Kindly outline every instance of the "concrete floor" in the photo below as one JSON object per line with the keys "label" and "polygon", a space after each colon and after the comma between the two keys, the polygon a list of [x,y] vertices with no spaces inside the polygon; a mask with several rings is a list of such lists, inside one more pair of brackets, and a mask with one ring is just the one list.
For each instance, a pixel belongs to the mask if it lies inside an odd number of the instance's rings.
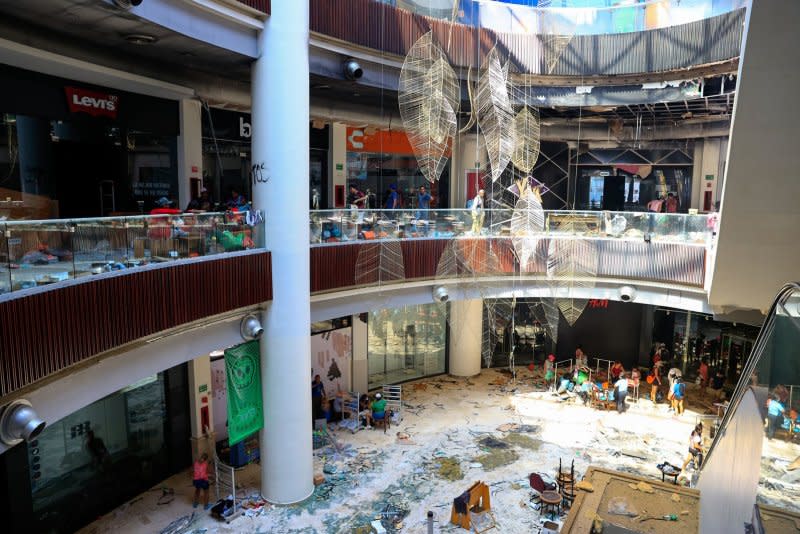
{"label": "concrete floor", "polygon": [[[590,464],[660,479],[656,464],[666,461],[681,466],[698,405],[693,399],[693,389],[689,390],[687,411],[679,418],[672,417],[664,404],[656,406],[646,400],[630,405],[627,413],[597,411],[574,401],[564,401],[544,391],[541,379],[526,369],[519,369],[516,384],[510,384],[508,375],[495,370],[484,370],[479,376],[464,380],[445,376],[404,385],[404,420],[384,434],[381,430],[363,430],[354,434],[342,429],[334,432],[343,454],[328,446],[315,453],[315,473],[329,472],[327,480],[307,502],[292,507],[263,507],[226,525],[199,510],[191,524],[180,532],[236,533],[243,532],[300,532],[309,533],[362,532],[383,511],[401,511],[402,525],[390,532],[426,533],[425,518],[428,509],[436,514],[436,532],[465,532],[449,523],[451,501],[479,479],[490,485],[493,515],[500,533],[539,532],[540,513],[529,505],[528,473],[537,472],[554,477],[560,460],[566,468],[573,462],[579,477]],[[80,531],[89,534],[109,532],[144,533],[160,532],[176,519],[191,514],[191,476],[187,470],[103,517]],[[260,476],[258,465],[239,471],[239,496],[257,496]],[[452,458],[463,473],[463,480],[446,480],[438,474],[442,457]],[[177,497],[169,505],[157,506],[161,486],[174,488]],[[508,448],[494,449],[478,442],[492,436]],[[410,439],[398,440],[397,432],[408,433]],[[383,523],[392,528],[392,519]]]}

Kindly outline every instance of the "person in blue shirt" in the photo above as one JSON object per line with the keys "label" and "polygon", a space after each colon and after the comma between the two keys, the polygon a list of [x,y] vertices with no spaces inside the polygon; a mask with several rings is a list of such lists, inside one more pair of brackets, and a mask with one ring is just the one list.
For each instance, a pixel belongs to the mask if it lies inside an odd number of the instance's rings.
{"label": "person in blue shirt", "polygon": [[[316,374],[311,385],[312,397],[312,409],[313,419],[318,419],[322,417],[323,412],[322,408],[324,399],[326,395],[325,394],[324,384],[322,383],[320,375]],[[313,420],[312,421],[313,426]]]}
{"label": "person in blue shirt", "polygon": [[429,214],[430,204],[433,197],[427,191],[425,185],[421,185],[419,188],[417,198],[417,204],[418,209],[416,215],[416,219],[429,220]]}
{"label": "person in blue shirt", "polygon": [[782,425],[785,411],[785,408],[776,395],[772,395],[768,403],[768,411],[767,416],[768,420],[767,437],[770,441],[773,439],[776,429]]}
{"label": "person in blue shirt", "polygon": [[390,191],[386,201],[386,209],[392,210],[401,208],[400,196],[397,190],[397,184],[390,184]]}
{"label": "person in blue shirt", "polygon": [[672,406],[674,411],[677,415],[681,415],[684,411],[684,404],[686,387],[681,376],[676,377],[671,390],[672,396]]}

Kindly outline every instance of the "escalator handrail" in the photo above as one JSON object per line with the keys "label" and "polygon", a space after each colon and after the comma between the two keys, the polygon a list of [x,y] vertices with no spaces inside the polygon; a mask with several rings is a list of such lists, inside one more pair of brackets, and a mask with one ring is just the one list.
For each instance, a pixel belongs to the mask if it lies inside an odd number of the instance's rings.
{"label": "escalator handrail", "polygon": [[729,405],[724,414],[708,452],[701,466],[700,471],[706,466],[718,443],[725,434],[726,430],[746,391],[751,387],[750,380],[752,373],[764,355],[765,349],[771,338],[777,309],[791,296],[796,293],[800,293],[800,282],[791,282],[784,285],[775,297],[745,365],[730,400]]}

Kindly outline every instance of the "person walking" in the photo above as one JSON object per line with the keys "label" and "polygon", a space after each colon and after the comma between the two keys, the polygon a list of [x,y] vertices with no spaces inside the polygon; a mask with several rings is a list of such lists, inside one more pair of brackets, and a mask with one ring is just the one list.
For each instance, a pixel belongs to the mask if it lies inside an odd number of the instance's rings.
{"label": "person walking", "polygon": [[676,415],[681,415],[684,411],[684,404],[686,393],[685,384],[680,376],[676,378],[671,391],[672,409]]}
{"label": "person walking", "polygon": [[625,401],[628,393],[628,381],[625,372],[623,371],[619,373],[619,377],[614,386],[615,392],[614,392],[616,403],[618,413],[623,413],[627,409]]}
{"label": "person walking", "polygon": [[480,235],[484,222],[485,213],[484,206],[484,202],[485,190],[480,189],[472,202],[471,209],[471,213],[473,221],[472,228],[472,233],[475,235]]}
{"label": "person walking", "polygon": [[700,395],[701,397],[705,396],[705,392],[707,387],[709,383],[709,368],[707,362],[704,357],[701,361],[698,372],[700,379]]}
{"label": "person walking", "polygon": [[402,206],[401,197],[397,190],[397,184],[392,183],[390,187],[389,193],[386,199],[385,209],[390,210],[400,209]]}
{"label": "person walking", "polygon": [[417,207],[416,218],[422,220],[429,220],[430,216],[429,215],[430,205],[433,197],[427,191],[425,185],[421,185],[418,190],[417,199]]}
{"label": "person walking", "polygon": [[655,404],[657,400],[658,389],[661,384],[661,371],[660,371],[662,363],[661,361],[656,361],[652,369],[647,381],[651,384],[651,391],[650,395],[651,401]]}
{"label": "person walking", "polygon": [[782,426],[785,409],[784,405],[780,401],[778,395],[772,394],[768,404],[768,411],[767,416],[768,420],[767,435],[768,440],[772,440],[774,436],[776,429]]}
{"label": "person walking", "polygon": [[203,504],[205,510],[209,510],[208,495],[209,485],[208,474],[209,468],[208,457],[207,453],[203,453],[198,460],[195,461],[193,465],[193,485],[195,488],[193,503],[193,508],[197,508],[202,493]]}
{"label": "person walking", "polygon": [[689,463],[694,460],[694,466],[696,470],[702,466],[703,458],[703,447],[702,449],[703,440],[702,435],[703,427],[702,422],[696,425],[691,434],[689,440],[688,454],[682,466],[682,471],[685,471]]}
{"label": "person walking", "polygon": [[[322,414],[322,408],[323,400],[325,397],[325,389],[319,374],[316,374],[311,385],[312,395],[312,409],[313,419],[321,418]],[[312,429],[314,423],[312,419]]]}

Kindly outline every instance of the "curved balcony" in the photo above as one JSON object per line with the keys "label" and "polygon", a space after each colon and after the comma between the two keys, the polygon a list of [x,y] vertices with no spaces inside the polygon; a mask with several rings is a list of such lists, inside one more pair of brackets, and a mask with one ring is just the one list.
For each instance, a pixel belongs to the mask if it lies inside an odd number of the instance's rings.
{"label": "curved balcony", "polygon": [[[576,35],[587,35],[628,33],[662,28],[699,21],[727,13],[747,6],[745,0],[636,0],[622,4],[608,0],[568,0],[564,2],[553,2],[546,7],[531,6],[531,0],[508,0],[501,2],[490,0],[460,0],[455,15],[455,22],[469,26],[482,27],[496,32],[554,34],[568,31]],[[419,15],[451,21],[453,14],[452,2],[429,0],[377,0],[382,3],[403,9]],[[558,6],[559,3],[573,4],[568,7]]]}
{"label": "curved balcony", "polygon": [[[382,286],[416,280],[461,277],[490,279],[513,276],[553,282],[564,277],[547,271],[555,250],[567,250],[573,256],[560,257],[559,262],[589,267],[595,279],[637,280],[702,289],[705,283],[706,262],[715,219],[706,215],[664,214],[629,212],[567,211],[543,211],[544,228],[540,231],[512,231],[513,210],[485,210],[483,227],[476,234],[471,210],[402,210],[316,211],[311,215],[311,293],[375,285]],[[565,247],[558,244],[579,240],[583,245]],[[449,246],[451,257],[443,256]],[[577,272],[575,278],[588,276]]]}
{"label": "curved balcony", "polygon": [[[374,0],[311,0],[310,27],[312,31],[347,44],[368,48],[379,52],[384,62],[401,61],[415,41],[431,30],[436,42],[441,44],[454,68],[479,67],[491,48],[497,45],[502,57],[509,58],[513,72],[534,76],[561,77],[624,76],[610,85],[641,84],[643,80],[634,76],[646,73],[662,73],[687,79],[701,75],[721,74],[736,71],[734,63],[740,52],[745,9],[736,9],[740,2],[732,0],[727,4],[732,10],[720,12],[700,8],[692,11],[688,7],[699,2],[679,2],[689,15],[678,18],[677,0],[666,10],[661,10],[661,3],[655,2],[608,11],[608,17],[597,17],[581,31],[577,21],[549,17],[546,22],[538,19],[536,13],[555,13],[551,9],[541,10],[492,2],[475,2],[479,13],[501,10],[499,14],[451,23],[449,16],[444,20],[433,17],[433,10],[418,9],[414,12]],[[574,9],[568,12],[575,18],[589,11]],[[629,10],[643,10],[643,14],[623,15]],[[474,16],[473,10],[466,9],[463,16]],[[629,24],[613,22],[622,19],[634,21]],[[409,6],[414,4],[397,1],[397,5]],[[673,13],[677,14],[662,17],[660,13]],[[656,23],[663,18],[670,24]],[[657,14],[648,17],[648,9]],[[700,69],[690,73],[685,69]]]}
{"label": "curved balcony", "polygon": [[[260,246],[264,223],[249,225],[243,217],[216,213],[58,221],[7,221],[0,224],[0,276],[5,294],[0,295],[0,338],[6,340],[0,349],[0,399],[67,369],[140,340],[237,313],[272,300],[270,253]],[[576,282],[584,293],[575,298],[591,298],[592,289],[633,280],[647,281],[666,290],[684,288],[702,294],[714,220],[704,215],[544,211],[544,226],[539,232],[511,232],[512,210],[485,210],[484,226],[476,233],[470,210],[430,210],[362,211],[329,210],[310,213],[311,292],[327,302],[314,304],[323,308],[335,301],[352,301],[353,290],[365,296],[385,290],[409,294],[432,282],[457,286],[467,284],[472,288],[527,289]],[[592,273],[573,272],[572,278],[552,274],[552,250],[572,250],[571,254],[560,253],[560,263],[593,264]],[[561,246],[579,241],[578,247]]]}
{"label": "curved balcony", "polygon": [[130,343],[168,331],[258,305],[272,299],[270,252],[256,246],[263,233],[263,223],[250,226],[244,221],[221,214],[184,215],[177,216],[130,217],[65,221],[24,221],[0,223],[0,287],[6,293],[0,296],[0,399],[60,372]]}

